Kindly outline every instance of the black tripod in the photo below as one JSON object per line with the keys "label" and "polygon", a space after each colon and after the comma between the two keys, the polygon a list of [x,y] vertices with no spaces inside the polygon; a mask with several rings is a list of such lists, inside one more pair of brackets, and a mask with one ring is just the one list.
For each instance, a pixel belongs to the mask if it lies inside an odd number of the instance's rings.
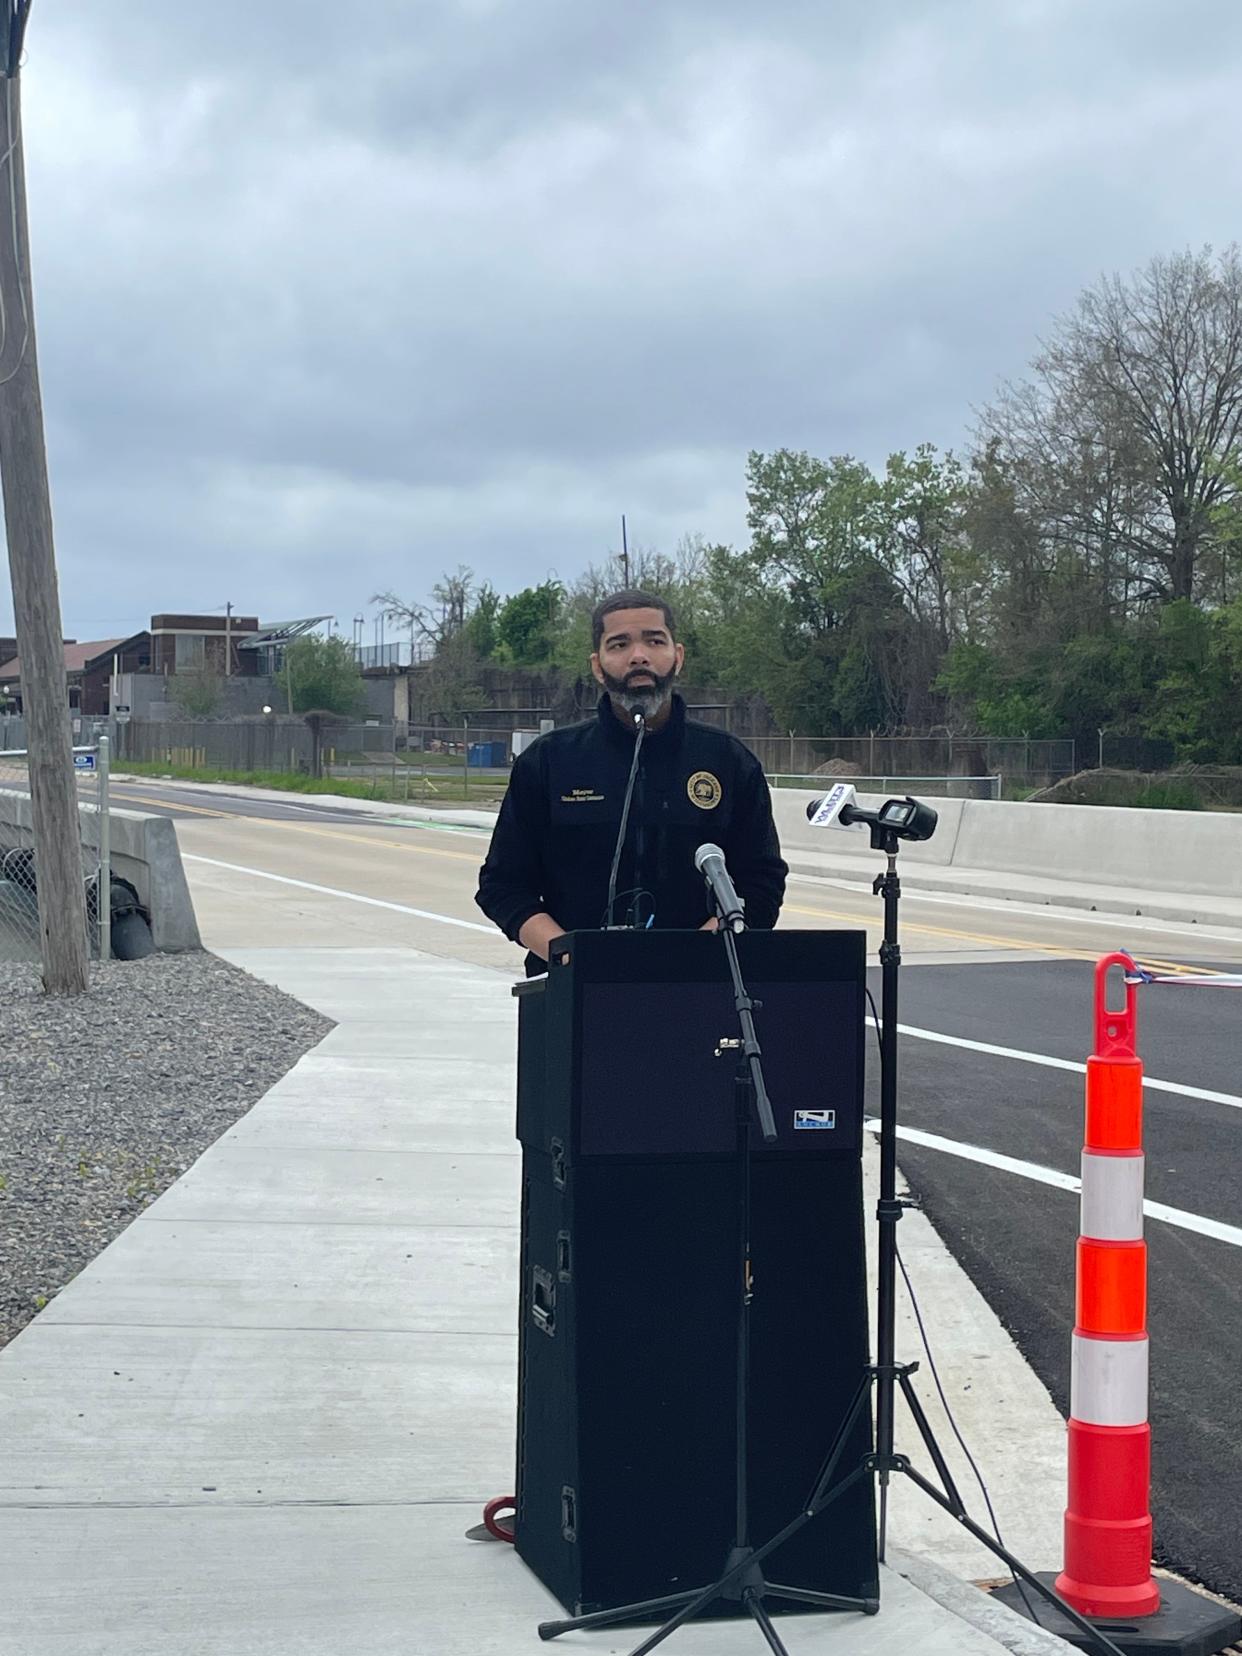
{"label": "black tripod", "polygon": [[739,1227],[735,1459],[736,1507],[734,1537],[721,1578],[707,1587],[565,1620],[541,1623],[537,1632],[546,1641],[572,1630],[600,1627],[623,1621],[643,1621],[670,1611],[672,1617],[637,1647],[632,1656],[644,1656],[685,1621],[720,1598],[741,1604],[757,1624],[776,1656],[787,1656],[764,1602],[766,1597],[796,1601],[828,1609],[851,1609],[875,1613],[879,1600],[866,1601],[769,1583],[763,1577],[759,1558],[772,1550],[771,1544],[758,1552],[750,1543],[748,1484],[748,1419],[750,1384],[750,1325],[752,1296],[750,1242],[752,1134],[756,1123],[765,1143],[775,1143],[777,1134],[764,1079],[753,1014],[757,1004],[747,992],[738,960],[735,932],[744,929],[739,908],[716,899],[716,904],[741,1032],[740,1039],[722,1043],[718,1056],[730,1047],[738,1052],[739,1062],[735,1085]]}
{"label": "black tripod", "polygon": [[[884,934],[881,946],[881,1035],[880,1190],[878,1204],[877,1362],[868,1366],[804,1511],[759,1550],[759,1560],[820,1514],[860,1477],[879,1475],[879,1558],[885,1557],[888,1491],[891,1474],[901,1472],[1002,1562],[1020,1582],[1057,1607],[1102,1656],[1123,1656],[1115,1643],[1068,1604],[969,1515],[912,1382],[918,1364],[896,1362],[897,1224],[909,1202],[897,1196],[898,981],[901,958],[898,915],[901,890],[896,861],[901,837],[928,837],[935,825],[935,815],[909,801],[890,801],[874,814],[849,805],[842,819],[869,825],[872,847],[886,856],[887,870],[874,881],[873,891],[884,900]],[[917,1470],[894,1446],[896,1392],[899,1388],[940,1481],[940,1488]],[[875,1391],[875,1448],[862,1462],[838,1480],[838,1470],[852,1426],[869,1406],[872,1387]],[[930,825],[915,834],[908,830],[920,810],[930,816]]]}
{"label": "black tripod", "polygon": [[[866,1368],[804,1508],[782,1530],[758,1547],[749,1544],[745,1504],[745,1420],[739,1405],[738,1538],[720,1579],[698,1592],[610,1610],[569,1621],[540,1624],[539,1635],[546,1640],[571,1629],[601,1626],[669,1611],[671,1616],[630,1654],[644,1656],[681,1625],[720,1598],[739,1601],[749,1610],[776,1656],[788,1656],[762,1602],[764,1594],[828,1608],[877,1613],[879,1601],[843,1598],[765,1583],[761,1568],[763,1561],[862,1479],[879,1476],[879,1558],[884,1560],[890,1475],[901,1472],[1009,1568],[1015,1578],[1060,1610],[1102,1656],[1124,1656],[1105,1634],[1073,1609],[969,1515],[910,1378],[919,1364],[896,1362],[897,1225],[908,1202],[897,1196],[897,1050],[900,953],[898,852],[901,837],[929,838],[936,815],[911,801],[890,801],[875,814],[847,805],[841,820],[868,824],[873,848],[887,856],[887,871],[875,879],[873,890],[884,900],[884,936],[880,951],[882,978],[881,1023],[880,1191],[877,1206],[878,1235],[877,1360]],[[939,1487],[917,1470],[894,1444],[895,1398],[899,1387],[941,1483]],[[763,1087],[751,1015],[755,1003],[746,995],[737,964],[735,942],[726,927],[725,937],[743,1034],[742,1050]],[[870,1405],[875,1390],[875,1448],[856,1465],[838,1474],[853,1430]],[[739,1335],[739,1401],[744,1400],[748,1286],[744,1281],[742,1320]],[[749,1193],[749,1131],[740,1161]],[[758,1091],[758,1110],[767,1105],[766,1094]]]}

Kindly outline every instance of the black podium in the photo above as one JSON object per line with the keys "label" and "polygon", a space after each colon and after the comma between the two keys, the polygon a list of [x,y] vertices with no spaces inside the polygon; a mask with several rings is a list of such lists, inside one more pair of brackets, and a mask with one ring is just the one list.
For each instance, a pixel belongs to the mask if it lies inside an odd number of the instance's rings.
{"label": "black podium", "polygon": [[[557,942],[548,974],[519,986],[518,1133],[523,1152],[516,1546],[529,1567],[573,1615],[674,1593],[713,1579],[722,1570],[734,1527],[735,1363],[739,1285],[736,1123],[737,1025],[723,944],[709,933],[611,931],[573,934]],[[752,995],[779,1140],[769,1148],[754,1135],[751,1194],[750,1524],[756,1544],[784,1527],[807,1497],[868,1361],[861,1167],[865,941],[863,932],[750,932],[738,937],[741,965]],[[772,1580],[863,1599],[878,1591],[872,1480],[864,1479],[770,1558]],[[853,1465],[870,1450],[870,1424],[862,1419],[843,1463]]]}

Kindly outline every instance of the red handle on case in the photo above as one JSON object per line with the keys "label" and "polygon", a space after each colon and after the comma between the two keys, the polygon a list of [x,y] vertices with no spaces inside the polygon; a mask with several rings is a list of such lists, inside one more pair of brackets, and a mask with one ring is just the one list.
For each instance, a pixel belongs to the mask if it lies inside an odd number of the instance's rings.
{"label": "red handle on case", "polygon": [[507,1512],[514,1515],[516,1511],[516,1501],[514,1496],[497,1497],[488,1502],[483,1511],[483,1524],[494,1538],[513,1544],[515,1540],[514,1524],[512,1516],[507,1524],[502,1520],[501,1515]]}

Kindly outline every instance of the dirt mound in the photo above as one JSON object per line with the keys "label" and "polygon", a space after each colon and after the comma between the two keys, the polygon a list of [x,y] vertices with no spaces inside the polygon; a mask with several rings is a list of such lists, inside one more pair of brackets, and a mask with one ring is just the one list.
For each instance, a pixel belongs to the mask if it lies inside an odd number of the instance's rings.
{"label": "dirt mound", "polygon": [[1029,796],[1035,802],[1194,810],[1242,810],[1242,766],[1218,767],[1187,765],[1160,772],[1144,772],[1106,768],[1081,771]]}

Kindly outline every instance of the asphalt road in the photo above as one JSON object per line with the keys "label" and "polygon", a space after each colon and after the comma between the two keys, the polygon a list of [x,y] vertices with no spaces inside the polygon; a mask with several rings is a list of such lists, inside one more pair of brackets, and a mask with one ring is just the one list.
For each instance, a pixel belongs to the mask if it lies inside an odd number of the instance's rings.
{"label": "asphalt road", "polygon": [[[1237,1601],[1242,1593],[1242,1247],[1148,1219],[1153,1493],[1159,1559]],[[944,1239],[986,1296],[1064,1413],[1070,1408],[1067,1321],[1072,1315],[1078,1204],[1074,1194],[906,1140],[899,1148],[901,1170]],[[1242,1222],[1238,1185],[1242,1115],[1242,990],[1155,985],[1140,990],[1139,1039],[1147,1077],[1235,1095],[1230,1105],[1145,1088],[1146,1193],[1149,1199],[1236,1227]],[[1082,1139],[1082,1075],[907,1037],[902,1051],[902,1125],[1076,1176]],[[1082,960],[910,970],[903,983],[902,1022],[979,1042],[1081,1061],[1091,1045],[1092,967]]]}
{"label": "asphalt road", "polygon": [[279,822],[314,821],[356,821],[358,814],[347,809],[301,801],[295,796],[278,801],[248,797],[241,793],[221,795],[192,784],[182,786],[156,781],[113,782],[109,790],[113,804],[179,819],[209,816],[222,819],[249,818]]}
{"label": "asphalt road", "polygon": [[[1041,1057],[1081,1064],[1091,1045],[1092,960],[1121,947],[1160,969],[1242,969],[1242,935],[1136,919],[923,893],[908,871],[902,919],[906,969],[902,975],[902,1130],[939,1136],[947,1145],[900,1144],[902,1171],[946,1241],[987,1297],[1064,1413],[1068,1411],[1077,1196],[986,1160],[994,1152],[1063,1175],[1077,1175],[1083,1116],[1082,1074],[1033,1061]],[[1155,984],[1140,991],[1140,1043],[1148,1078],[1223,1095],[1210,1100],[1147,1087],[1147,1197],[1190,1215],[1190,1223],[1219,1221],[1232,1241],[1149,1218],[1154,1492],[1159,1559],[1235,1600],[1242,1599],[1242,1207],[1237,1195],[1242,1109],[1242,990]],[[519,954],[483,922],[472,896],[486,835],[294,801],[263,801],[145,782],[117,787],[118,800],[175,815],[205,938],[221,948],[253,935],[255,881],[267,882],[264,921],[272,946],[405,944],[433,953],[517,970]],[[866,886],[804,878],[791,881],[782,923],[800,926],[865,926],[873,950],[881,934],[879,904]]]}

